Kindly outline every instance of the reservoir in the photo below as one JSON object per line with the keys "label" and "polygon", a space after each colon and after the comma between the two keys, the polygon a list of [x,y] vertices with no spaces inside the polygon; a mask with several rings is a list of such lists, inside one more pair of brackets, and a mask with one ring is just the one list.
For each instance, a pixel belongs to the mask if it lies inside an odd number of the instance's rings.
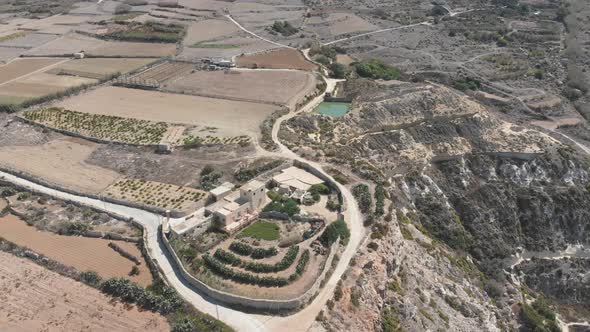
{"label": "reservoir", "polygon": [[315,112],[321,114],[333,117],[341,117],[345,115],[348,111],[351,103],[339,102],[323,102],[315,108]]}

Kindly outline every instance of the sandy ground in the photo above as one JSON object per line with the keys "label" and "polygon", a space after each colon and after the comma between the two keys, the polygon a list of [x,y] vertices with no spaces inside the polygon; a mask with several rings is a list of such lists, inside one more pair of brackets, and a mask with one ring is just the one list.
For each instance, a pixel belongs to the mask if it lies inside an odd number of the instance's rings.
{"label": "sandy ground", "polygon": [[[276,110],[277,106],[271,105],[210,98],[115,87],[103,87],[82,95],[76,96],[58,103],[57,106],[76,111],[97,114],[114,115],[156,121],[191,124],[201,126],[208,126],[217,128],[220,135],[238,136],[245,133],[258,133],[261,122]],[[103,103],[106,99],[110,101],[109,108],[103,107]]]}
{"label": "sandy ground", "polygon": [[326,208],[326,204],[328,200],[328,196],[326,196],[322,195],[320,201],[317,203],[313,205],[309,206],[304,206],[300,207],[306,212],[314,214],[317,214],[325,218],[328,223],[336,220],[337,218],[337,213],[329,210]]}
{"label": "sandy ground", "polygon": [[315,79],[312,74],[300,71],[247,71],[236,70],[227,72],[221,71],[197,71],[181,78],[169,84],[168,90],[208,96],[215,96],[240,99],[253,101],[285,104],[294,99],[298,100],[315,89]]}
{"label": "sandy ground", "polygon": [[17,59],[7,64],[0,67],[0,84],[4,83],[30,73],[60,62],[64,59],[48,58],[30,58],[28,59]]}
{"label": "sandy ground", "polygon": [[83,59],[69,61],[54,68],[49,72],[55,74],[62,72],[68,73],[75,75],[91,78],[101,78],[118,72],[122,74],[129,72],[144,66],[154,61],[152,58],[144,59],[146,58],[87,58]]}
{"label": "sandy ground", "polygon": [[80,271],[95,270],[102,278],[125,277],[144,286],[148,286],[152,281],[151,274],[138,249],[135,244],[121,241],[112,241],[128,252],[141,260],[142,264],[138,266],[140,273],[135,276],[127,276],[135,264],[130,260],[125,258],[108,246],[109,240],[71,236],[63,236],[48,232],[38,231],[35,227],[27,225],[24,221],[13,215],[9,215],[0,218],[0,236],[9,241],[44,255],[65,265],[73,267]]}
{"label": "sandy ground", "polygon": [[316,65],[306,60],[301,53],[292,49],[282,48],[277,50],[249,55],[241,56],[237,58],[237,65],[241,67],[251,67],[256,66],[259,68],[286,69],[294,69],[307,70],[311,71],[317,69]]}
{"label": "sandy ground", "polygon": [[131,307],[115,302],[109,297],[102,294],[97,290],[43,268],[26,259],[16,257],[0,251],[0,330],[5,331],[126,331],[168,331],[169,327],[164,317],[148,311],[140,311],[135,307]]}
{"label": "sandy ground", "polygon": [[42,145],[26,146],[0,146],[0,163],[4,166],[40,177],[47,181],[79,190],[96,193],[102,191],[119,177],[118,173],[86,163],[85,160],[99,145],[77,138],[64,137]]}
{"label": "sandy ground", "polygon": [[239,31],[239,29],[233,24],[227,20],[219,20],[214,19],[210,20],[205,20],[194,23],[189,26],[187,30],[187,34],[184,40],[184,44],[189,46],[194,44],[200,42],[208,40],[213,40]]}

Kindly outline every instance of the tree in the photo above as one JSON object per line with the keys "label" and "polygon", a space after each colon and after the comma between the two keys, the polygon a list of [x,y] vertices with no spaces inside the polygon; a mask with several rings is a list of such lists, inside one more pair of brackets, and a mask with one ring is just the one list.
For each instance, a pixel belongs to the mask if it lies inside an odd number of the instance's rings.
{"label": "tree", "polygon": [[350,236],[350,231],[347,226],[343,219],[339,219],[326,227],[326,228],[320,237],[320,241],[326,246],[330,246],[340,237],[341,241],[347,240]]}
{"label": "tree", "polygon": [[132,8],[130,5],[126,4],[120,4],[116,6],[114,12],[116,15],[129,13],[130,12]]}
{"label": "tree", "polygon": [[336,63],[332,63],[329,67],[331,74],[332,77],[338,79],[346,78],[345,77],[348,72],[346,66],[342,64],[335,62]]}

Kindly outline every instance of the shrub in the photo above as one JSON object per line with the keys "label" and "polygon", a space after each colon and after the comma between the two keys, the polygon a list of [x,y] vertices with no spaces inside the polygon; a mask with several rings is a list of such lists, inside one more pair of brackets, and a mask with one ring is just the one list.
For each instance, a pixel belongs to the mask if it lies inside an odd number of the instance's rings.
{"label": "shrub", "polygon": [[256,248],[252,251],[251,258],[255,259],[259,259],[271,257],[277,255],[278,253],[277,249],[275,247],[271,247],[269,248]]}
{"label": "shrub", "polygon": [[232,242],[229,247],[229,249],[235,253],[236,253],[243,256],[250,256],[252,253],[254,249],[253,247],[249,245],[242,242]]}
{"label": "shrub", "polygon": [[182,306],[183,302],[182,298],[178,295],[174,289],[165,286],[161,286],[157,289],[149,291],[134,283],[126,279],[117,277],[106,280],[101,287],[101,291],[106,294],[117,297],[126,302],[130,303],[134,303],[144,309],[154,311],[164,315],[171,313],[178,309]]}
{"label": "shrub", "polygon": [[90,226],[87,224],[79,222],[67,222],[62,225],[63,229],[58,233],[65,235],[83,235],[88,231],[90,230]]}
{"label": "shrub", "polygon": [[354,67],[358,75],[362,77],[375,79],[392,80],[398,79],[401,75],[400,71],[396,68],[392,66],[386,64],[381,61],[376,59],[373,59],[368,61],[357,63]]}
{"label": "shrub", "polygon": [[98,274],[97,272],[93,271],[86,271],[80,273],[80,281],[88,285],[96,288],[100,286],[102,279]]}
{"label": "shrub", "polygon": [[299,206],[295,200],[290,198],[280,201],[276,200],[270,203],[264,207],[263,212],[269,212],[273,211],[286,214],[290,216],[290,217],[300,212]]}
{"label": "shrub", "polygon": [[234,175],[235,179],[241,182],[245,182],[250,180],[262,173],[268,171],[277,167],[281,165],[284,162],[280,160],[276,160],[264,164],[260,166],[252,168],[240,168]]}
{"label": "shrub", "polygon": [[353,187],[353,194],[357,200],[359,205],[359,207],[363,213],[367,213],[370,209],[372,204],[372,200],[371,195],[370,195],[368,186],[364,184],[359,184]]}
{"label": "shrub", "polygon": [[326,246],[332,245],[340,236],[341,241],[346,241],[350,236],[350,232],[344,220],[339,219],[326,227],[326,228],[320,237],[320,242]]}
{"label": "shrub", "polygon": [[384,208],[384,202],[386,193],[384,188],[382,184],[378,184],[375,189],[374,195],[375,199],[375,215],[377,216],[381,216],[385,213]]}
{"label": "shrub", "polygon": [[298,275],[302,275],[308,263],[310,257],[310,253],[309,249],[306,249],[301,256],[296,268],[296,272]]}
{"label": "shrub", "polygon": [[313,196],[313,194],[326,195],[330,194],[331,190],[330,189],[327,185],[323,184],[315,184],[310,187],[309,191]]}
{"label": "shrub", "polygon": [[394,308],[387,306],[383,311],[381,315],[381,324],[383,332],[402,332],[399,319],[396,312]]}
{"label": "shrub", "polygon": [[291,25],[291,23],[287,21],[275,21],[272,26],[271,29],[276,32],[281,34],[284,36],[290,36],[298,32],[298,29]]}
{"label": "shrub", "polygon": [[472,91],[479,90],[481,86],[480,80],[469,78],[464,78],[466,79],[460,79],[453,82],[453,87],[461,91],[474,90]]}
{"label": "shrub", "polygon": [[262,277],[232,269],[227,267],[207,254],[202,256],[202,257],[205,264],[210,270],[224,278],[233,280],[233,281],[241,283],[252,284],[265,287],[282,287],[288,285],[288,279],[280,277],[270,277],[268,276]]}
{"label": "shrub", "polygon": [[346,66],[340,63],[333,63],[329,65],[330,72],[330,76],[337,79],[341,79],[345,78],[348,72]]}

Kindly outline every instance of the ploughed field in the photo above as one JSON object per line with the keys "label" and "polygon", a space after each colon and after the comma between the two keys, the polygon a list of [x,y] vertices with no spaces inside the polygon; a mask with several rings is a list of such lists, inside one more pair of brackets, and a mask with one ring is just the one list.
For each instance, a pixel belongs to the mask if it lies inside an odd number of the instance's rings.
{"label": "ploughed field", "polygon": [[[135,244],[121,241],[110,241],[105,239],[58,235],[50,232],[38,231],[35,227],[27,225],[24,221],[13,215],[9,215],[0,218],[0,237],[1,237],[20,246],[28,248],[63,264],[74,268],[80,271],[94,271],[104,278],[119,277],[125,277],[141,285],[146,286],[152,283],[152,276],[140,251]],[[108,246],[109,242],[115,243],[124,250],[140,260],[141,264],[137,266],[140,271],[138,275],[129,276],[130,271],[135,264]]]}
{"label": "ploughed field", "polygon": [[195,71],[168,84],[166,90],[191,94],[257,102],[284,104],[297,101],[313,91],[316,80],[312,74],[301,71],[266,71],[232,70],[230,71]]}
{"label": "ploughed field", "polygon": [[257,53],[256,54],[244,55],[240,56],[236,59],[238,67],[257,68],[286,69],[295,69],[311,71],[317,70],[317,65],[311,62],[306,60],[304,56],[297,50],[286,48],[280,48],[280,49]]}
{"label": "ploughed field", "polygon": [[[58,102],[56,106],[75,111],[92,114],[109,115],[158,122],[165,122],[201,126],[206,126],[214,128],[218,134],[225,136],[239,136],[245,134],[258,135],[260,123],[277,109],[277,106],[249,102],[226,100],[214,98],[165,93],[157,91],[149,91],[109,86],[99,88],[77,96]],[[109,107],[104,107],[103,102],[109,100]],[[236,126],[237,122],[241,126]]]}
{"label": "ploughed field", "polygon": [[99,291],[83,284],[48,270],[24,258],[19,258],[4,252],[0,252],[0,330],[5,331],[80,331],[84,330],[103,331],[168,331],[169,327],[164,317],[149,311],[140,311],[135,307],[116,302]]}

